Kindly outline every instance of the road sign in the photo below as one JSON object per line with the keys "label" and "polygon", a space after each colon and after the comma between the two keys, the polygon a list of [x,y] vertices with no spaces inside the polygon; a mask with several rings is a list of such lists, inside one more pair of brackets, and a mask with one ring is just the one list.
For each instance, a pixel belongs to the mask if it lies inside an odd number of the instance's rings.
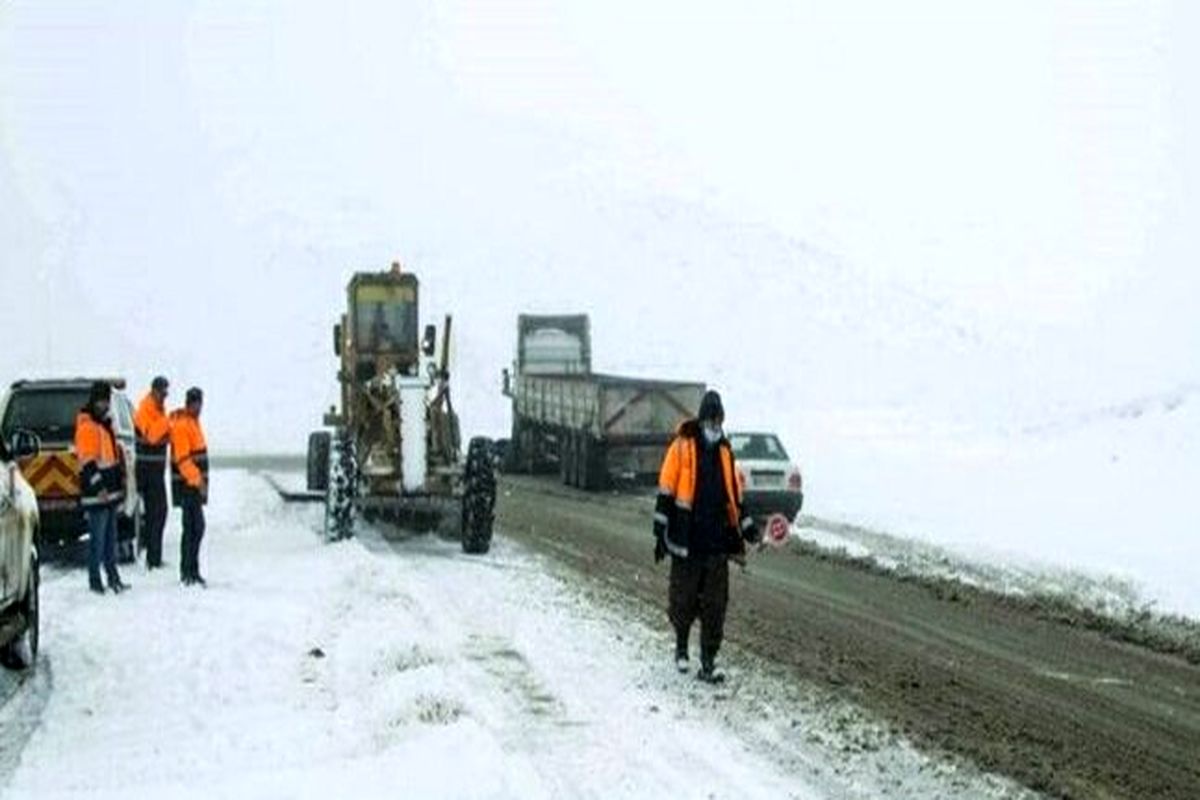
{"label": "road sign", "polygon": [[775,514],[768,519],[766,527],[766,538],[769,543],[775,546],[782,546],[786,541],[790,533],[791,526],[786,517],[781,514]]}

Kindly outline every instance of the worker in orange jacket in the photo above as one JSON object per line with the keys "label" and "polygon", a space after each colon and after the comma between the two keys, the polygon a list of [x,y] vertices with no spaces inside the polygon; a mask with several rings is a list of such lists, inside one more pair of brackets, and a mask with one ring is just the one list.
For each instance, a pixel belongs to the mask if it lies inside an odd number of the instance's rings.
{"label": "worker in orange jacket", "polygon": [[675,664],[680,673],[689,671],[688,644],[692,623],[700,617],[701,666],[697,677],[707,682],[721,683],[725,675],[716,669],[715,659],[722,642],[728,598],[728,557],[744,555],[746,542],[759,541],[757,526],[743,508],[742,493],[731,445],[723,434],[724,411],[719,393],[709,390],[702,399],[697,418],[683,422],[669,448],[660,471],[659,488],[654,517],[655,559],[660,562],[668,553],[672,556],[669,582],[668,615],[676,634]]}
{"label": "worker in orange jacket", "polygon": [[131,587],[120,578],[116,562],[117,514],[125,492],[125,469],[122,453],[117,443],[110,416],[111,388],[107,382],[97,381],[91,386],[87,403],[77,414],[75,425],[74,449],[79,471],[80,505],[85,515],[89,532],[88,569],[90,590],[102,595],[105,589],[101,579],[100,567],[102,562],[111,592],[119,593]]}
{"label": "worker in orange jacket", "polygon": [[206,586],[206,582],[199,570],[199,552],[205,529],[204,505],[207,501],[208,487],[208,459],[206,441],[200,424],[203,396],[201,389],[193,387],[187,390],[185,407],[172,413],[171,418],[172,495],[174,505],[182,508],[182,528],[180,576],[184,585]]}
{"label": "worker in orange jacket", "polygon": [[168,511],[165,478],[165,471],[170,441],[171,425],[165,409],[170,384],[164,376],[154,377],[149,391],[140,402],[134,417],[137,462],[136,467],[137,488],[145,506],[144,541],[147,568],[151,570],[162,567],[162,538]]}

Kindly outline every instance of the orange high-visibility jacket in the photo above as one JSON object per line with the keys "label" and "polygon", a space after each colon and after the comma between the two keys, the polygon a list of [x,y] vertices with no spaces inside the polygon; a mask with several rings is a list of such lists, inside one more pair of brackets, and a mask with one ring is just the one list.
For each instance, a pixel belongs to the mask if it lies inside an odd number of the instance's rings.
{"label": "orange high-visibility jacket", "polygon": [[[689,525],[685,523],[690,517],[694,505],[698,473],[698,438],[701,434],[696,420],[690,420],[681,425],[665,456],[660,473],[654,523],[654,534],[662,537],[667,550],[675,556],[687,557],[689,545]],[[727,502],[726,510],[730,528],[745,536],[753,531],[753,520],[743,512],[742,488],[737,473],[731,446],[726,439],[720,442],[720,459]]]}
{"label": "orange high-visibility jacket", "polygon": [[[76,414],[74,448],[78,463],[80,486],[80,504],[86,509],[118,504],[124,497],[124,471],[121,453],[110,422],[96,420],[86,409]],[[107,496],[102,500],[100,496],[103,491]]]}
{"label": "orange high-visibility jacket", "polygon": [[199,420],[183,408],[171,414],[172,487],[174,504],[179,505],[185,487],[197,491],[207,484],[208,472],[208,460],[206,442]]}
{"label": "orange high-visibility jacket", "polygon": [[157,465],[161,476],[161,465],[165,464],[167,457],[167,448],[170,441],[171,425],[167,414],[152,393],[147,393],[140,402],[134,417],[134,424],[136,432],[136,451],[139,464]]}

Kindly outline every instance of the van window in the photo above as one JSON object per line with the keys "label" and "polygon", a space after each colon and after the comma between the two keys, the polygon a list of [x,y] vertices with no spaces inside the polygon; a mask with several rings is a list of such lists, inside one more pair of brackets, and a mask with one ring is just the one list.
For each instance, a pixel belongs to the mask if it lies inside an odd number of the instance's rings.
{"label": "van window", "polygon": [[45,443],[68,443],[73,441],[75,416],[88,399],[89,388],[83,387],[78,389],[62,388],[43,390],[20,390],[13,392],[0,427],[0,433],[6,440],[15,430],[24,429],[33,432]]}

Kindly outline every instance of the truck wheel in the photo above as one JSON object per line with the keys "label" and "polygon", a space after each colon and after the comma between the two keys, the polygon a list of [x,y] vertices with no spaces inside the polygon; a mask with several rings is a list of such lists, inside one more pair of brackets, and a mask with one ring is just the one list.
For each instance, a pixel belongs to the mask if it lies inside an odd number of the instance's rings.
{"label": "truck wheel", "polygon": [[610,483],[610,478],[607,443],[602,440],[596,440],[594,451],[594,488],[598,491],[604,491],[609,489]]}
{"label": "truck wheel", "polygon": [[526,474],[533,474],[535,469],[535,448],[536,444],[533,431],[527,426],[522,426],[519,439],[515,439],[519,444],[519,455],[514,459],[517,465],[517,471]]}
{"label": "truck wheel", "polygon": [[534,432],[527,430],[523,432],[523,440],[524,442],[521,461],[522,467],[522,471],[526,474],[533,474],[536,467],[536,442]]}
{"label": "truck wheel", "polygon": [[311,492],[326,492],[329,473],[329,462],[332,436],[329,431],[317,431],[311,433],[309,437],[307,455],[307,489]]}
{"label": "truck wheel", "polygon": [[357,493],[357,464],[354,451],[354,443],[347,433],[339,432],[336,439],[331,439],[331,447],[329,455],[329,467],[326,485],[325,520],[324,529],[325,537],[329,542],[348,538],[353,535],[354,500]]}
{"label": "truck wheel", "polygon": [[590,441],[586,434],[577,434],[576,439],[575,456],[576,486],[581,489],[586,490],[590,488],[589,462],[590,456]]}
{"label": "truck wheel", "polygon": [[532,474],[534,470],[534,449],[535,443],[531,426],[514,421],[510,452],[506,471],[523,474]]}
{"label": "truck wheel", "polygon": [[574,442],[573,451],[574,455],[573,464],[573,486],[580,489],[585,488],[586,480],[586,438],[584,434],[577,432],[574,435]]}
{"label": "truck wheel", "polygon": [[505,463],[503,468],[505,472],[516,473],[521,470],[521,464],[523,456],[522,447],[522,438],[523,434],[514,412],[514,419],[511,430],[510,447],[508,451]]}
{"label": "truck wheel", "polygon": [[469,554],[482,554],[488,552],[491,543],[496,493],[496,484],[491,455],[491,444],[486,438],[476,437],[469,443],[464,478],[464,493],[462,503],[462,550]]}
{"label": "truck wheel", "polygon": [[30,579],[28,588],[20,610],[26,621],[26,627],[20,636],[0,650],[0,661],[9,669],[22,670],[30,668],[35,664],[39,646],[40,622],[40,564],[36,547],[30,557]]}
{"label": "truck wheel", "polygon": [[573,438],[571,432],[563,431],[558,438],[558,447],[560,475],[562,483],[567,486],[572,486],[573,453],[572,450]]}
{"label": "truck wheel", "polygon": [[602,490],[606,488],[607,476],[607,464],[606,451],[602,442],[589,436],[585,440],[583,466],[584,473],[583,488],[592,491]]}

